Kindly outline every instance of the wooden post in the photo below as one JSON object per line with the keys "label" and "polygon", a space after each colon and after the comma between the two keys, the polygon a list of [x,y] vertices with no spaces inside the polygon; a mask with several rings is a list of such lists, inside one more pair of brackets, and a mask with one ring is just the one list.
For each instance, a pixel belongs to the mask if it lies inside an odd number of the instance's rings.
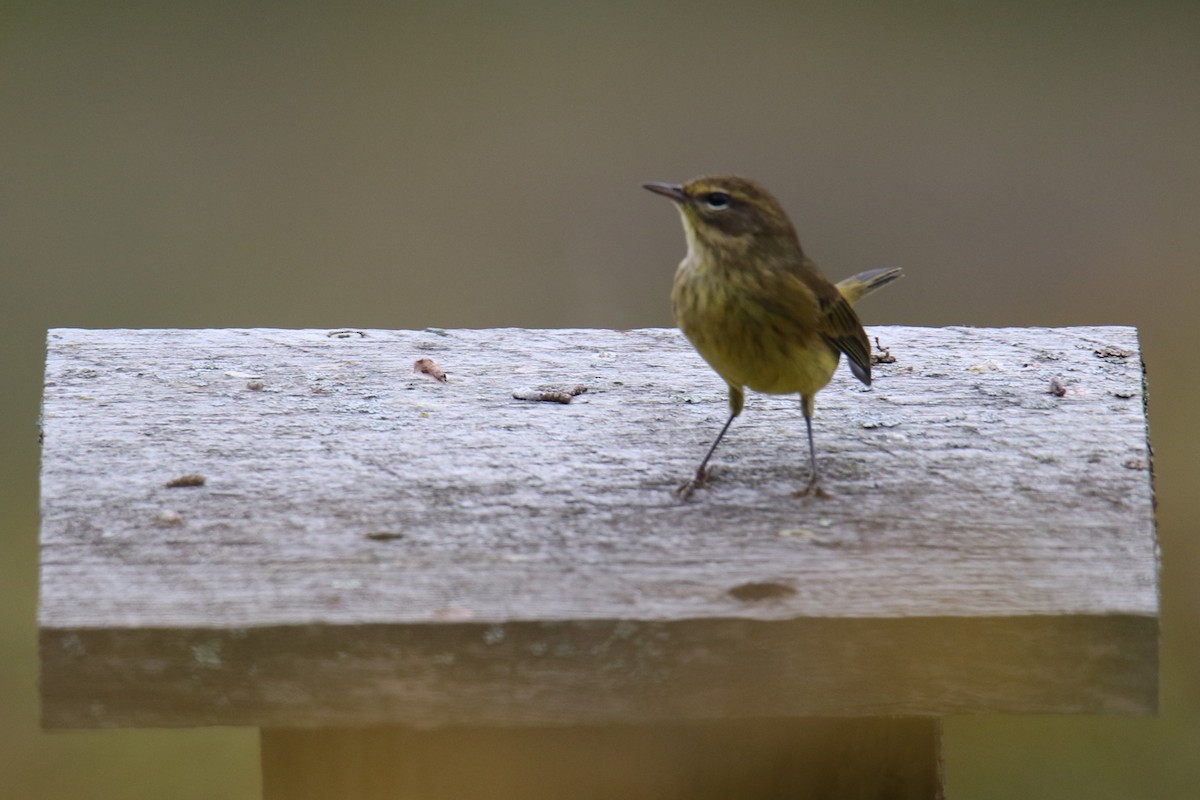
{"label": "wooden post", "polygon": [[268,800],[303,800],[348,797],[358,800],[458,798],[740,798],[926,799],[940,796],[938,721],[930,718],[780,719],[617,726],[501,729],[458,728],[423,731],[396,729],[269,729],[262,734],[264,797]]}
{"label": "wooden post", "polygon": [[238,331],[50,331],[43,416],[41,640],[43,723],[50,728],[247,725],[263,728],[264,792],[270,797],[932,796],[937,792],[937,717],[986,712],[1149,713],[1157,704],[1157,559],[1142,369],[1131,328],[999,329],[873,328],[889,355],[868,392],[840,374],[817,401],[818,456],[832,500],[792,499],[805,477],[803,426],[795,398],[753,396],[718,455],[715,485],[683,505],[672,497],[725,417],[724,387],[673,330]]}

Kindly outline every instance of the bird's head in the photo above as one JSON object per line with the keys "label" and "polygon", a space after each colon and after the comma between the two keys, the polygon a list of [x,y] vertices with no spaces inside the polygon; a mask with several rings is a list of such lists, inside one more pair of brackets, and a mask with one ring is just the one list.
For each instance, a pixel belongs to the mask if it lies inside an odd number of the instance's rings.
{"label": "bird's head", "polygon": [[694,255],[736,256],[763,249],[800,248],[795,232],[781,205],[768,191],[754,181],[736,176],[707,176],[694,179],[683,184],[645,183],[644,188],[673,200],[680,211],[689,245],[689,252]]}

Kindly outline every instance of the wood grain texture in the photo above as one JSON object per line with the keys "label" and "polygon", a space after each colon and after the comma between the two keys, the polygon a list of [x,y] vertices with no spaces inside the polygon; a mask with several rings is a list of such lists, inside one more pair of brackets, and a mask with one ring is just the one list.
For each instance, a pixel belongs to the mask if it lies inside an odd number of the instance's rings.
{"label": "wood grain texture", "polygon": [[[674,330],[518,330],[334,331],[234,330],[50,331],[43,416],[41,609],[44,719],[49,726],[159,725],[556,724],[751,715],[773,705],[788,714],[939,714],[989,710],[1142,711],[1155,707],[1158,597],[1151,476],[1137,335],[1131,328],[997,329],[872,328],[897,361],[876,366],[873,389],[859,389],[844,369],[817,399],[818,458],[833,500],[807,502],[789,496],[806,478],[803,424],[796,398],[753,395],[716,458],[718,481],[684,505],[670,491],[689,474],[726,415],[724,387]],[[572,394],[570,403],[520,400],[530,389]],[[448,381],[412,372],[417,358],[433,358]],[[202,475],[203,486],[166,486],[187,475]]]}

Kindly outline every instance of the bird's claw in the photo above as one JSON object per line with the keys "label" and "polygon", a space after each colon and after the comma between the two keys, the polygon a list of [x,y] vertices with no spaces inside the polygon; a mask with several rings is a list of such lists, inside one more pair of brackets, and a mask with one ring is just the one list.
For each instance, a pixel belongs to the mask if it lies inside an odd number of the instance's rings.
{"label": "bird's claw", "polygon": [[799,498],[804,498],[812,496],[825,500],[831,499],[832,495],[822,487],[819,474],[813,474],[809,479],[804,488],[793,493],[792,497]]}
{"label": "bird's claw", "polygon": [[701,467],[696,473],[693,478],[680,485],[674,492],[675,496],[682,501],[688,500],[693,494],[696,489],[705,489],[709,488],[710,474],[706,467]]}

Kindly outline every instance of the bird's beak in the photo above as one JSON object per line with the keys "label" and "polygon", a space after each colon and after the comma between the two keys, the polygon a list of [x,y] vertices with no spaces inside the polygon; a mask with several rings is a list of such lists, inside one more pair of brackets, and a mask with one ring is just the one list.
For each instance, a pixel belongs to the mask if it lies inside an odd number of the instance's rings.
{"label": "bird's beak", "polygon": [[655,193],[669,198],[677,202],[682,202],[688,199],[681,186],[677,184],[651,182],[643,184],[643,188]]}

